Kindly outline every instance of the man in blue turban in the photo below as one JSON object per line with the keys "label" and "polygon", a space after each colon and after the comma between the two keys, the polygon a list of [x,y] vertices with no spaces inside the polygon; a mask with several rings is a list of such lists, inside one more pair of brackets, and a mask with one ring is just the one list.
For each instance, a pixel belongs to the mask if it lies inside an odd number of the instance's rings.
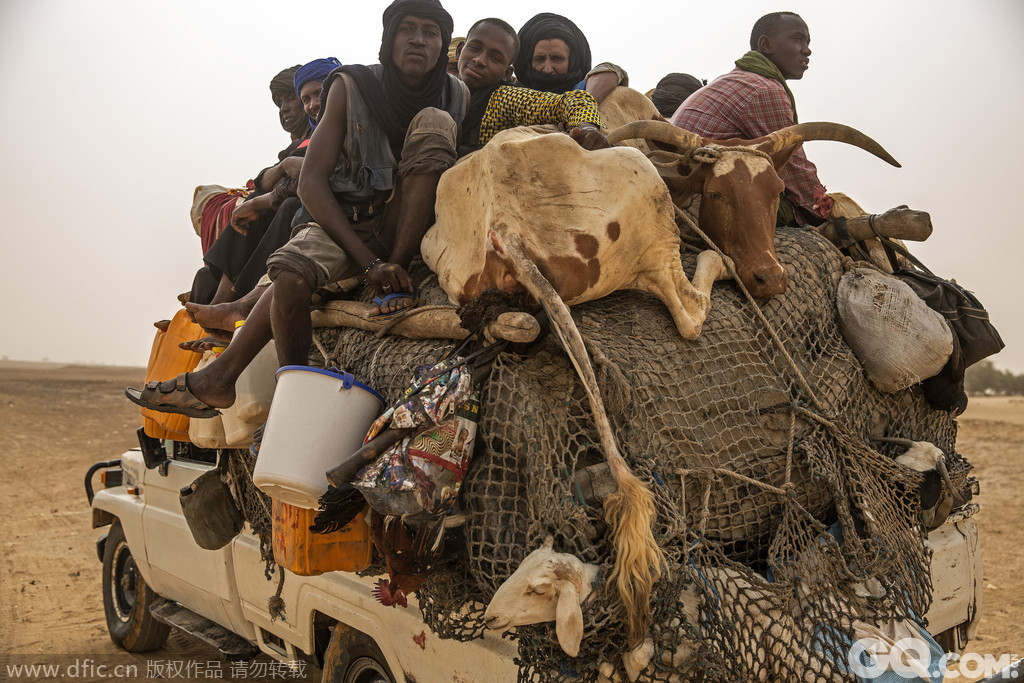
{"label": "man in blue turban", "polygon": [[315,129],[321,105],[321,95],[322,85],[332,71],[341,66],[340,61],[333,57],[314,60],[300,67],[295,73],[293,81],[295,94],[301,102],[308,117],[311,128]]}

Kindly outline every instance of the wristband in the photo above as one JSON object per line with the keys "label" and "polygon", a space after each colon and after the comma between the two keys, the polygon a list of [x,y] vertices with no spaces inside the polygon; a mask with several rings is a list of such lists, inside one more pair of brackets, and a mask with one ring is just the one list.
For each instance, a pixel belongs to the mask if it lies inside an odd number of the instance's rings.
{"label": "wristband", "polygon": [[364,270],[364,275],[368,274],[370,270],[374,268],[377,265],[381,263],[381,258],[374,258]]}

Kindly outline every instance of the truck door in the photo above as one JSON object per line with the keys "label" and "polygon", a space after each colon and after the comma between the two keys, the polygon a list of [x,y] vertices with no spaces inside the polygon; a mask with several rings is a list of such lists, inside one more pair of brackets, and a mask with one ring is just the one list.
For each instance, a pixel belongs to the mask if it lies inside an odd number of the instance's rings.
{"label": "truck door", "polygon": [[151,588],[160,595],[177,602],[187,608],[232,630],[245,629],[233,576],[234,570],[230,543],[220,550],[206,550],[197,545],[182,513],[179,498],[180,490],[214,467],[212,460],[215,452],[188,448],[186,444],[177,444],[173,458],[163,466],[146,472],[143,494],[144,499],[143,528],[147,558],[152,570]]}

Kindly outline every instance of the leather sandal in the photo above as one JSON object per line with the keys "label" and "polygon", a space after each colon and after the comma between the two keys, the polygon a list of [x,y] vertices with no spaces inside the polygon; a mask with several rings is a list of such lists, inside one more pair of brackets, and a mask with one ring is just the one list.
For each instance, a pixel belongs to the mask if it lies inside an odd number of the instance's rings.
{"label": "leather sandal", "polygon": [[144,389],[140,390],[130,387],[125,388],[125,394],[128,399],[142,407],[160,412],[180,414],[193,418],[212,418],[219,415],[219,411],[215,408],[209,406],[193,395],[187,386],[187,373],[181,373],[175,379],[175,387],[169,391],[162,391],[160,387],[163,382],[154,380],[147,383]]}

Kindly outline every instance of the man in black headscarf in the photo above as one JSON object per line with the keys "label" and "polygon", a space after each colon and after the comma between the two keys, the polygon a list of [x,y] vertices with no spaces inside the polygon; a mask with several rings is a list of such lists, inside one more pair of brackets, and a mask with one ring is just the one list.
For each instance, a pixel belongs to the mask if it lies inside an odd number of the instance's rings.
{"label": "man in black headscarf", "polygon": [[672,117],[679,105],[695,92],[705,85],[707,81],[702,81],[689,74],[681,73],[670,73],[661,79],[654,90],[650,93],[650,98],[660,113],[667,118]]}
{"label": "man in black headscarf", "polygon": [[267,259],[268,273],[273,282],[259,299],[239,333],[220,357],[201,371],[125,393],[136,403],[158,410],[209,418],[234,402],[234,382],[273,335],[280,364],[307,364],[312,335],[309,307],[312,294],[336,281],[363,277],[375,293],[376,314],[389,315],[415,304],[415,290],[406,269],[418,251],[422,236],[432,222],[437,183],[442,173],[456,161],[458,130],[468,104],[469,91],[459,79],[447,73],[447,47],[451,39],[453,20],[436,0],[395,0],[384,13],[380,65],[347,65],[336,70],[325,80],[320,119],[309,143],[299,182],[299,197],[314,221],[296,227],[289,242]]}
{"label": "man in black headscarf", "polygon": [[268,273],[274,281],[274,313],[277,347],[283,363],[305,363],[311,332],[308,305],[311,294],[335,281],[356,276],[364,277],[377,295],[377,314],[390,314],[415,304],[415,291],[406,269],[418,250],[421,237],[432,222],[437,181],[456,159],[457,131],[468,105],[468,91],[461,81],[447,73],[447,48],[452,37],[453,21],[437,0],[395,0],[384,12],[379,66],[347,65],[336,70],[324,83],[321,119],[310,142],[300,179],[299,195],[314,221],[295,233],[291,241],[268,259]]}
{"label": "man in black headscarf", "polygon": [[270,90],[274,104],[279,108],[280,122],[285,131],[289,133],[293,142],[308,137],[309,129],[308,120],[304,113],[301,103],[294,93],[293,80],[294,75],[301,65],[296,65],[283,70],[274,76],[270,84]]}
{"label": "man in black headscarf", "polygon": [[532,89],[560,94],[575,89],[586,90],[592,94],[599,104],[617,85],[628,85],[628,75],[619,66],[606,62],[591,69],[592,58],[589,43],[580,29],[566,17],[551,13],[542,13],[533,17],[523,25],[518,34],[521,46],[514,63],[514,70],[518,84]]}

